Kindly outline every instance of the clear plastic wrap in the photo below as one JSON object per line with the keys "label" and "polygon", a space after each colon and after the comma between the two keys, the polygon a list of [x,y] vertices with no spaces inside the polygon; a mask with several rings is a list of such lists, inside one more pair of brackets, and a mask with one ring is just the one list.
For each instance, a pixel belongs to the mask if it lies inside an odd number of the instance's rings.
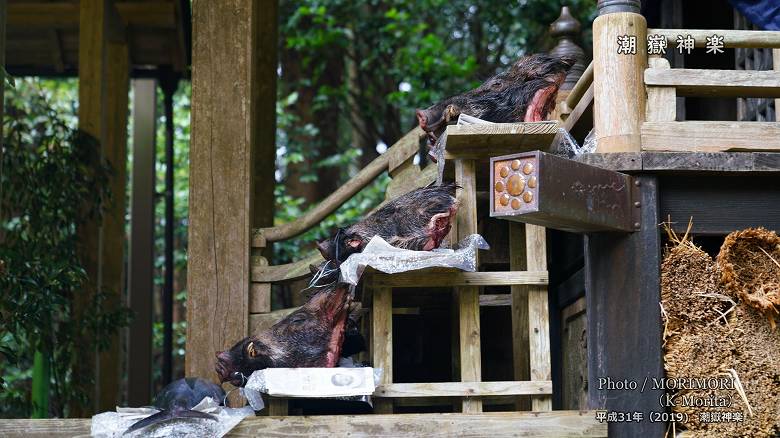
{"label": "clear plastic wrap", "polygon": [[350,255],[340,266],[342,282],[357,285],[364,270],[368,266],[382,272],[391,274],[433,267],[450,267],[472,272],[476,270],[476,254],[478,249],[488,250],[489,246],[482,236],[478,234],[472,234],[461,241],[458,245],[458,249],[445,249],[441,248],[430,251],[415,251],[397,248],[392,246],[379,236],[375,236],[371,239],[362,252]]}
{"label": "clear plastic wrap", "polygon": [[592,129],[586,137],[581,147],[568,131],[563,128],[559,128],[557,133],[552,143],[551,152],[555,154],[568,158],[573,158],[588,153],[594,152],[596,147],[596,142],[594,130]]}
{"label": "clear plastic wrap", "polygon": [[98,414],[92,417],[91,436],[101,438],[127,437],[131,438],[148,437],[222,437],[235,427],[243,418],[255,415],[254,410],[249,406],[237,409],[220,406],[218,402],[207,396],[197,405],[192,410],[211,414],[216,417],[216,421],[191,418],[175,418],[135,431],[130,434],[124,435],[126,430],[136,422],[160,411],[155,408],[146,407],[138,408],[127,408],[117,407],[116,412],[106,412]]}

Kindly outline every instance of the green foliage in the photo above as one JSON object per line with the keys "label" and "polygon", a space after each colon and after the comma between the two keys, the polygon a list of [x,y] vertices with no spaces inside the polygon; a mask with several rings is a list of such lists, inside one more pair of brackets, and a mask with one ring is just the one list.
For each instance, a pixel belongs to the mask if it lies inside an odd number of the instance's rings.
{"label": "green foliage", "polygon": [[[98,144],[90,137],[73,129],[50,105],[35,81],[17,80],[15,89],[6,90],[5,117],[3,121],[4,139],[0,171],[0,331],[4,360],[0,361],[0,374],[3,388],[0,392],[0,416],[26,416],[29,412],[29,391],[33,354],[36,349],[42,351],[51,364],[52,409],[55,415],[63,415],[66,404],[86,400],[86,392],[71,383],[70,366],[84,349],[105,348],[106,337],[127,323],[127,313],[123,310],[107,313],[100,310],[106,291],[98,291],[86,311],[87,318],[81,320],[73,317],[73,302],[82,292],[86,275],[77,251],[79,225],[90,218],[99,220],[102,206],[109,201],[107,186],[110,170],[100,156]],[[84,338],[95,340],[95,345],[85,344]]]}

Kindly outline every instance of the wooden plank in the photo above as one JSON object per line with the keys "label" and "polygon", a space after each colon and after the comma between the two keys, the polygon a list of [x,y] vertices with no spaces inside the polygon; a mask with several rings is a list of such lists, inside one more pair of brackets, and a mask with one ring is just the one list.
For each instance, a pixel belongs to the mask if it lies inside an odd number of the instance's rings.
{"label": "wooden plank", "polygon": [[541,149],[548,149],[557,132],[559,125],[555,122],[525,122],[523,123],[480,124],[473,124],[460,126],[454,125],[448,126],[446,131],[447,137],[446,158],[485,159],[495,156]]}
{"label": "wooden plank", "polygon": [[251,231],[253,218],[251,200],[253,189],[252,166],[256,131],[256,82],[252,75],[256,45],[255,31],[258,3],[239,0],[215,2],[199,0],[193,2],[192,123],[190,162],[190,214],[188,272],[186,376],[214,377],[214,354],[231,346],[246,335],[248,329]]}
{"label": "wooden plank", "polygon": [[269,312],[249,315],[249,323],[248,334],[256,334],[269,328],[276,323],[299,308],[297,307],[292,307],[290,308],[282,309]]}
{"label": "wooden plank", "polygon": [[253,264],[251,268],[251,280],[254,282],[264,282],[273,283],[294,281],[311,276],[310,265],[318,266],[324,260],[318,251],[313,251],[308,255],[299,261],[283,265],[269,266],[265,262],[261,263]]}
{"label": "wooden plank", "polygon": [[[597,151],[602,152],[627,152],[641,150],[640,133],[641,124],[645,117],[645,92],[642,74],[647,65],[646,38],[646,19],[639,14],[624,12],[603,14],[596,18],[593,24],[594,86],[594,125],[598,142]],[[636,55],[629,55],[618,53],[617,41],[618,36],[636,36]]]}
{"label": "wooden plank", "polygon": [[[776,48],[772,50],[773,70],[780,73],[780,48]],[[775,102],[775,117],[776,121],[780,122],[780,111],[777,110],[780,109],[780,98],[776,98],[774,104]]]}
{"label": "wooden plank", "polygon": [[[646,113],[647,121],[675,121],[676,117],[676,91],[674,87],[657,87],[647,86],[647,92]],[[670,69],[669,61],[664,58],[652,57],[648,61],[651,69],[660,70],[666,70]],[[647,70],[645,75],[647,76]]]}
{"label": "wooden plank", "polygon": [[642,124],[641,133],[643,151],[696,152],[758,151],[780,151],[780,122],[735,122],[713,121],[686,121],[684,122],[646,122]]}
{"label": "wooden plank", "polygon": [[492,272],[465,272],[452,269],[445,271],[412,271],[395,274],[374,273],[370,274],[375,284],[399,287],[442,287],[465,286],[491,286],[514,285],[546,285],[548,281],[547,271],[514,271]]}
{"label": "wooden plank", "polygon": [[378,397],[465,397],[490,396],[503,396],[552,394],[552,381],[493,381],[491,382],[446,382],[424,383],[398,383],[378,386],[373,396]]}
{"label": "wooden plank", "polygon": [[561,394],[562,408],[567,409],[585,409],[587,405],[588,382],[587,345],[587,324],[586,301],[584,296],[561,311],[561,332],[562,356],[561,361],[562,375]]}
{"label": "wooden plank", "polygon": [[579,102],[566,119],[562,127],[571,133],[582,118],[583,122],[588,117],[582,117],[588,113],[592,113],[593,103],[593,95],[594,91],[592,83],[591,86],[587,89]]}
{"label": "wooden plank", "polygon": [[[547,288],[540,286],[532,286],[528,288],[529,350],[530,380],[551,380],[552,372],[551,368],[548,299]],[[527,224],[525,225],[527,267],[537,270],[547,270],[546,231],[544,227]],[[552,410],[552,397],[532,397],[532,411],[547,411]]]}
{"label": "wooden plank", "polygon": [[756,173],[775,173],[780,172],[780,153],[760,152],[648,152],[637,153],[613,153],[603,154],[597,153],[585,154],[575,158],[575,160],[602,168],[624,172],[632,172],[645,171],[671,173],[710,173],[714,172],[731,173],[743,172]]}
{"label": "wooden plank", "polygon": [[745,228],[762,226],[771,230],[780,231],[780,186],[777,175],[759,175],[755,176],[715,174],[711,175],[693,175],[687,176],[673,175],[661,177],[662,195],[660,201],[660,218],[665,221],[671,219],[672,227],[675,231],[684,233],[691,218],[693,219],[692,230],[693,234],[722,235]]}
{"label": "wooden plank", "polygon": [[679,96],[719,97],[780,97],[780,74],[774,71],[742,70],[679,69],[669,69],[649,68],[644,71],[644,80],[647,87],[655,86],[672,87],[676,89]]}
{"label": "wooden plank", "polygon": [[385,199],[388,200],[396,198],[415,189],[427,186],[436,181],[437,171],[437,167],[434,163],[421,170],[418,165],[411,165],[405,168],[395,175],[388,184],[385,193]]}
{"label": "wooden plank", "polygon": [[[371,317],[372,321],[372,334],[371,338],[372,364],[374,368],[382,369],[380,384],[393,384],[393,350],[392,345],[393,341],[392,294],[392,288],[372,286],[373,298]],[[374,412],[378,414],[387,413],[392,413],[393,409],[392,400],[375,400],[374,405]]]}
{"label": "wooden plank", "polygon": [[[554,437],[558,438],[581,437],[607,437],[607,423],[600,423],[595,419],[596,411],[556,411],[552,412],[519,413],[515,412],[494,412],[478,414],[445,413],[392,415],[345,415],[270,417],[250,417],[243,420],[225,437],[280,437],[297,436],[306,437],[339,436],[362,437],[397,437],[400,433],[413,437],[523,437]],[[0,421],[0,435],[12,438],[51,438],[81,436],[89,435],[91,419],[15,420]]]}
{"label": "wooden plank", "polygon": [[134,366],[128,368],[128,403],[132,406],[141,406],[151,402],[152,392],[152,379],[151,375],[154,272],[154,232],[156,128],[156,81],[152,79],[134,79],[133,84],[133,154],[131,204],[131,223],[129,253],[128,306],[136,314],[130,325],[130,332],[135,335],[128,338],[128,360],[132,359]]}
{"label": "wooden plank", "polygon": [[502,306],[512,306],[512,294],[483,294],[479,296],[479,304],[481,307]]}
{"label": "wooden plank", "polygon": [[681,35],[685,37],[689,35],[695,40],[695,47],[701,48],[706,46],[706,39],[716,35],[724,37],[724,46],[727,48],[780,48],[780,34],[775,31],[756,31],[725,29],[710,30],[688,29],[647,29],[647,35],[662,35],[666,37],[669,47],[674,47],[677,37]]}
{"label": "wooden plank", "polygon": [[593,62],[591,61],[577,82],[566,97],[565,101],[567,108],[574,108],[579,105],[587,90],[590,89],[593,83]]}
{"label": "wooden plank", "polygon": [[[456,289],[459,333],[459,364],[461,381],[477,382],[481,380],[481,351],[480,328],[479,289],[475,286],[463,286]],[[457,218],[458,241],[477,231],[476,166],[475,161],[459,159],[455,161],[455,170],[456,182],[461,188],[459,195],[460,206]],[[475,413],[482,412],[482,401],[464,398],[462,402],[462,409],[464,413]]]}
{"label": "wooden plank", "polygon": [[[106,126],[103,143],[105,157],[112,167],[113,171],[110,177],[111,202],[104,215],[103,226],[102,288],[107,294],[108,298],[105,303],[105,311],[117,310],[122,304],[125,282],[124,256],[127,170],[127,139],[129,76],[128,52],[126,44],[109,42],[106,48]],[[122,344],[118,331],[110,338],[108,350],[98,353],[96,406],[99,412],[113,409],[120,401],[119,394],[121,375]]]}
{"label": "wooden plank", "polygon": [[[513,285],[510,290],[511,298],[512,345],[513,363],[513,376],[515,380],[526,381],[530,379],[528,315],[528,287]],[[527,269],[527,262],[525,224],[514,222],[509,222],[509,237],[510,269]],[[531,410],[531,404],[527,397],[518,397],[515,401],[516,410]]]}
{"label": "wooden plank", "polygon": [[251,283],[250,287],[249,304],[249,314],[266,313],[270,312],[271,306],[271,283]]}
{"label": "wooden plank", "polygon": [[[662,378],[664,374],[662,363],[660,302],[660,261],[661,241],[659,229],[657,182],[654,176],[639,176],[641,191],[641,228],[638,232],[618,235],[607,233],[587,234],[585,241],[585,274],[588,321],[587,331],[589,408],[616,411],[639,411],[648,419],[651,412],[659,412],[658,401],[664,392],[647,385],[639,397],[634,391],[608,391],[606,386],[599,386],[599,378],[636,382],[640,388],[645,379]],[[631,423],[609,423],[609,437],[663,437],[666,424],[644,421]]]}

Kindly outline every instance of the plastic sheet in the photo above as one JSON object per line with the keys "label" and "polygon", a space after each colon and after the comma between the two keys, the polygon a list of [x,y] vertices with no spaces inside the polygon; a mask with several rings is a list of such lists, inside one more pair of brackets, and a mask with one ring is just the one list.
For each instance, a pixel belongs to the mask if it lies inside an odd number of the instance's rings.
{"label": "plastic sheet", "polygon": [[92,417],[91,436],[101,438],[127,437],[131,438],[150,437],[222,437],[235,427],[243,418],[254,415],[254,409],[249,406],[237,409],[220,406],[219,402],[207,397],[192,409],[214,415],[217,419],[216,421],[188,418],[174,418],[136,431],[130,434],[124,435],[125,431],[136,422],[158,412],[156,408],[145,407],[139,408],[127,408],[117,407],[116,412],[106,412],[98,414]]}
{"label": "plastic sheet", "polygon": [[342,282],[357,285],[364,270],[368,266],[382,272],[391,274],[433,267],[450,267],[472,272],[476,270],[476,254],[478,249],[488,250],[489,246],[482,236],[478,234],[472,234],[461,241],[456,250],[439,248],[429,251],[415,251],[397,248],[392,246],[379,236],[374,236],[369,242],[361,253],[352,254],[340,266]]}
{"label": "plastic sheet", "polygon": [[585,139],[581,147],[568,131],[563,128],[559,128],[557,133],[552,143],[552,153],[568,158],[571,158],[585,154],[594,152],[596,147],[596,142],[594,130],[591,130]]}
{"label": "plastic sheet", "polygon": [[335,398],[372,395],[375,390],[378,380],[381,375],[381,370],[368,367],[336,367],[334,368],[269,368],[253,372],[246,385],[247,388],[262,392],[274,396],[316,398]]}

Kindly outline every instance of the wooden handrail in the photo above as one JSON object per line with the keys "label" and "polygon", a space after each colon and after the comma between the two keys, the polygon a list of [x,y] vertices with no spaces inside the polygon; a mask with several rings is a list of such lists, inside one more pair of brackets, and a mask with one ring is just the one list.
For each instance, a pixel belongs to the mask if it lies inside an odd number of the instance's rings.
{"label": "wooden handrail", "polygon": [[780,74],[776,71],[730,70],[688,69],[650,68],[645,70],[644,81],[647,86],[675,87],[678,96],[727,97],[741,97],[780,98]]}
{"label": "wooden handrail", "polygon": [[257,242],[267,242],[282,241],[300,235],[317,224],[342,205],[358,192],[369,184],[383,172],[396,163],[401,163],[412,157],[417,153],[419,146],[419,140],[423,132],[418,126],[409,132],[399,140],[384,153],[375,159],[347,182],[313,208],[294,221],[273,227],[262,228],[257,230],[262,237],[262,239],[252,239]]}
{"label": "wooden handrail", "polygon": [[591,62],[577,82],[572,88],[567,97],[565,102],[568,108],[572,109],[576,107],[582,97],[593,82],[593,62]]}
{"label": "wooden handrail", "polygon": [[670,47],[676,47],[676,40],[679,35],[685,36],[690,35],[695,41],[695,47],[705,47],[707,38],[715,35],[724,37],[723,43],[726,48],[780,48],[780,32],[774,31],[725,30],[671,29],[647,29],[647,35],[661,35],[665,36]]}

